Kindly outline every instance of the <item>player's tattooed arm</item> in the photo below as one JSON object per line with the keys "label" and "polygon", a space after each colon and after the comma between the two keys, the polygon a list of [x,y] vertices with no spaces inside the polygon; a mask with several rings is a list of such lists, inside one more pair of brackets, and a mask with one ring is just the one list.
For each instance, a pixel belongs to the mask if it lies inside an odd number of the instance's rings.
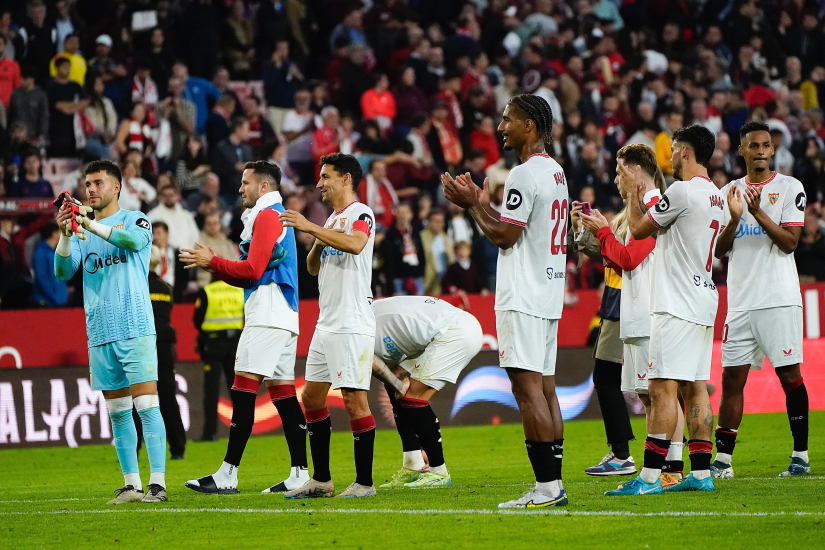
{"label": "player's tattooed arm", "polygon": [[760,207],[762,186],[757,187],[749,187],[745,190],[745,194],[744,198],[749,212],[764,230],[773,243],[785,254],[790,254],[794,252],[798,244],[802,228],[798,226],[782,227],[771,220],[769,216]]}
{"label": "player's tattooed arm", "polygon": [[732,248],[735,238],[736,233],[743,210],[743,203],[741,199],[741,192],[736,189],[735,185],[731,185],[726,198],[730,219],[728,223],[720,233],[717,239],[714,251],[714,256],[718,259],[722,259]]}
{"label": "player's tattooed arm", "polygon": [[482,202],[482,198],[489,195],[488,188],[488,180],[485,178],[484,190],[480,190],[472,181],[469,174],[460,175],[455,179],[446,173],[441,176],[445,197],[459,207],[467,209],[482,231],[496,246],[502,249],[509,249],[517,242],[524,228],[515,224],[504,222],[490,214],[485,208]]}

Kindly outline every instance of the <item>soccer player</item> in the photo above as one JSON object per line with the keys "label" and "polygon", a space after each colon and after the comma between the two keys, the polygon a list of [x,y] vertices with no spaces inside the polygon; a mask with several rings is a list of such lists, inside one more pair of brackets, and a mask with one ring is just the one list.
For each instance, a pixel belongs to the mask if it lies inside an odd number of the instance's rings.
{"label": "soccer player", "polygon": [[534,470],[536,485],[519,498],[499,504],[499,508],[517,508],[563,506],[569,502],[561,481],[563,422],[555,390],[555,366],[557,351],[557,332],[563,306],[567,225],[569,212],[567,184],[562,167],[545,152],[552,139],[553,117],[549,106],[543,98],[524,94],[514,96],[506,106],[498,129],[502,132],[505,148],[516,150],[522,164],[510,170],[505,184],[503,209],[500,216],[489,205],[489,191],[486,179],[483,192],[476,186],[468,173],[454,179],[448,174],[441,175],[445,196],[456,205],[467,209],[487,237],[499,248],[495,304],[500,364],[507,372],[522,416],[528,456]]}
{"label": "soccer player", "polygon": [[[56,217],[62,233],[55,254],[55,276],[62,281],[68,281],[78,269],[83,268],[83,288],[92,390],[102,390],[109,411],[116,451],[124,478],[124,487],[116,491],[117,495],[109,504],[136,502],[159,502],[167,500],[165,479],[166,431],[159,408],[156,336],[148,283],[148,274],[152,237],[151,224],[142,213],[120,209],[118,199],[122,186],[121,170],[108,159],[90,162],[84,171],[89,202],[97,220],[78,215],[77,220],[87,233],[87,240],[79,240],[71,231],[71,211],[64,206]],[[143,490],[138,467],[136,427],[132,417],[133,405],[140,417],[151,471],[147,492]]]}
{"label": "soccer player", "polygon": [[692,472],[678,483],[667,487],[666,491],[711,491],[715,488],[710,474],[712,413],[706,383],[710,376],[714,323],[719,297],[711,277],[714,243],[724,225],[724,199],[707,175],[707,165],[715,148],[715,135],[704,127],[693,125],[679,130],[673,134],[671,162],[676,180],[653,208],[647,209],[638,196],[643,184],[642,168],[617,160],[624,194],[630,196],[629,227],[634,239],[640,240],[659,233],[651,268],[651,310],[650,342],[647,377],[651,405],[647,423],[648,434],[645,445],[644,466],[638,477],[605,494],[609,496],[654,494],[663,492],[660,477],[677,424],[678,390],[682,393],[688,413],[686,420],[691,438],[688,443]]}
{"label": "soccer player", "polygon": [[[575,203],[571,216],[580,215],[584,227],[598,239],[601,252],[606,262],[615,269],[621,269],[621,320],[619,336],[623,342],[623,361],[619,382],[621,391],[637,393],[645,408],[647,418],[651,417],[647,378],[650,328],[650,275],[652,259],[655,253],[655,240],[653,236],[640,240],[634,239],[630,233],[627,222],[629,198],[624,195],[625,207],[610,223],[596,210],[591,216],[580,213],[581,206]],[[617,157],[627,165],[641,167],[640,180],[645,186],[638,191],[642,196],[641,202],[648,209],[659,201],[666,188],[664,176],[658,167],[653,149],[643,144],[632,144],[618,150]],[[684,465],[682,459],[684,428],[684,419],[680,405],[677,409],[677,422],[660,479],[664,488],[682,480]],[[585,470],[590,475],[614,475],[622,470],[625,460],[611,453],[602,461],[602,465]],[[621,175],[617,174],[616,183],[622,188]],[[634,464],[631,473],[637,473]]]}
{"label": "soccer player", "polygon": [[722,347],[723,385],[716,435],[717,455],[711,467],[713,478],[733,478],[731,460],[744,408],[743,392],[750,369],[760,369],[767,355],[784,390],[793,443],[791,463],[787,470],[780,473],[782,477],[810,474],[808,452],[808,394],[801,374],[803,326],[801,293],[793,254],[799,240],[804,220],[806,197],[802,184],[794,178],[770,171],[769,163],[774,152],[768,125],[751,122],[741,127],[739,152],[746,162],[748,176],[730,183],[726,191],[730,221],[718,238],[715,253],[719,259],[729,252],[728,277],[728,307]]}
{"label": "soccer player", "polygon": [[[448,383],[454,384],[460,373],[481,349],[483,333],[478,320],[472,315],[436,298],[424,296],[401,296],[377,300],[373,303],[376,325],[375,347],[376,363],[373,367],[373,375],[384,382],[392,405],[398,432],[402,439],[403,453],[403,465],[390,482],[380,487],[404,487],[413,488],[452,485],[451,478],[445,464],[439,422],[429,403],[430,399]],[[395,395],[399,381],[387,368],[400,366],[410,374],[409,385],[402,399],[396,400]],[[421,449],[425,451],[429,460],[429,472],[421,472],[425,465]]]}
{"label": "soccer player", "polygon": [[235,359],[235,376],[232,392],[233,412],[227,449],[223,463],[215,474],[186,482],[185,486],[201,493],[238,494],[238,470],[244,450],[253,429],[256,398],[261,382],[265,381],[270,398],[280,415],[291,459],[291,471],[287,479],[267,489],[262,493],[279,493],[299,487],[309,478],[306,450],[305,417],[296,396],[294,381],[294,368],[299,330],[298,311],[297,255],[293,230],[282,225],[280,214],[284,212],[280,192],[281,173],[278,166],[264,161],[245,163],[240,189],[245,210],[241,216],[244,228],[241,234],[241,257],[237,262],[215,256],[211,249],[197,243],[197,249],[181,249],[180,258],[186,269],[198,267],[213,272],[230,285],[244,288],[244,325]]}
{"label": "soccer player", "polygon": [[371,307],[372,297],[371,286],[374,237],[374,214],[370,208],[356,200],[356,192],[362,177],[362,170],[355,156],[338,153],[322,156],[320,178],[316,187],[321,190],[322,200],[334,208],[324,227],[311,223],[299,213],[289,209],[280,216],[285,225],[315,236],[315,242],[307,257],[308,272],[319,277],[319,298],[320,314],[307,356],[305,385],[302,393],[314,469],[312,477],[300,487],[284,494],[289,499],[332,497],[334,492],[329,465],[331,421],[326,401],[330,388],[341,390],[353,433],[356,479],[339,497],[348,498],[370,497],[377,494],[373,485],[372,472],[375,432],[375,421],[368,404],[367,391],[370,386],[375,333],[375,318]]}

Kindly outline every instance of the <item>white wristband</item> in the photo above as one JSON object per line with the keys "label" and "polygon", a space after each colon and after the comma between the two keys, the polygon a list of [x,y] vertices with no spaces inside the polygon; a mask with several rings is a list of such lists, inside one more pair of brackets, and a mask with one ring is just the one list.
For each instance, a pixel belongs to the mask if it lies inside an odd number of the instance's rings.
{"label": "white wristband", "polygon": [[61,233],[59,241],[56,248],[56,253],[62,257],[67,258],[71,256],[71,238]]}
{"label": "white wristband", "polygon": [[92,233],[108,241],[111,235],[112,227],[99,223],[93,220],[88,220],[88,224],[87,229]]}

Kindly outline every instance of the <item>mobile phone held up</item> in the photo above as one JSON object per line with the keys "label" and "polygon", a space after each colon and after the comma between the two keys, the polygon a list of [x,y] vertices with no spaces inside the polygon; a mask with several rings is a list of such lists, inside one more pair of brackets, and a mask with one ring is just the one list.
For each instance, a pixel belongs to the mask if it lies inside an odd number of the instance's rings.
{"label": "mobile phone held up", "polygon": [[581,204],[580,202],[581,210],[582,208],[581,213],[585,215],[591,215],[592,210],[590,202],[582,202]]}

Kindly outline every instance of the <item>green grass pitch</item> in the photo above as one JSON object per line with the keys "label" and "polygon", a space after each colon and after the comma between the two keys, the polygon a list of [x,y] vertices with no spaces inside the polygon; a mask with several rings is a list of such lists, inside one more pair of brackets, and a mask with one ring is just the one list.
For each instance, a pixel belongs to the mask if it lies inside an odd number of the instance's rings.
{"label": "green grass pitch", "polygon": [[[601,421],[573,421],[566,423],[564,480],[571,504],[560,510],[501,513],[496,510],[497,503],[517,496],[527,489],[531,476],[520,425],[444,428],[445,453],[454,484],[451,488],[408,490],[380,490],[375,498],[356,500],[287,501],[280,495],[260,495],[261,490],[283,478],[289,465],[283,437],[257,437],[250,440],[240,471],[240,496],[216,496],[197,494],[183,487],[183,481],[213,473],[223,458],[226,441],[188,444],[185,460],[167,463],[169,502],[159,505],[136,504],[113,507],[105,504],[122,482],[113,447],[98,446],[0,451],[0,548],[139,548],[174,549],[294,548],[298,549],[373,548],[527,548],[825,548],[825,451],[825,434],[816,427],[825,424],[825,411],[811,415],[811,477],[778,480],[777,474],[788,466],[791,441],[785,414],[745,416],[734,460],[737,479],[716,482],[716,492],[613,498],[601,496],[624,478],[589,478],[582,470],[598,461],[606,451]],[[382,484],[400,465],[400,444],[395,431],[380,431],[376,437],[375,481]],[[354,479],[351,434],[338,432],[332,435],[332,474],[339,492]],[[632,442],[631,449],[640,467],[643,441]],[[144,452],[140,455],[144,484],[149,480]],[[643,419],[634,419],[635,434],[644,435]]]}

